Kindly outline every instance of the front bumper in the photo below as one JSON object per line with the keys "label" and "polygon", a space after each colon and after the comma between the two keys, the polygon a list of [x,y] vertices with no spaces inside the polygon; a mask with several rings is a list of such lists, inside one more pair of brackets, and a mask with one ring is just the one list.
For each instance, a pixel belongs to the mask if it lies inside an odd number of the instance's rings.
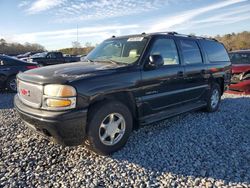
{"label": "front bumper", "polygon": [[17,110],[21,118],[28,127],[34,130],[46,138],[54,141],[62,145],[69,146],[73,146],[83,144],[84,140],[85,140],[86,130],[87,113],[87,109],[79,110],[75,110],[59,112],[55,112],[36,109],[29,107],[21,102],[17,95],[16,95],[14,99],[14,103]]}
{"label": "front bumper", "polygon": [[250,80],[244,80],[242,81],[234,84],[232,83],[229,87],[229,89],[234,91],[245,92],[250,92]]}

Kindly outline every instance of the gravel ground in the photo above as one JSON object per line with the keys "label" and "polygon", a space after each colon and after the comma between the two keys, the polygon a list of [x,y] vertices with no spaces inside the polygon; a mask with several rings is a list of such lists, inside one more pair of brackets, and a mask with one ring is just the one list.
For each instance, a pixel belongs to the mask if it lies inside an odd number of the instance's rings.
{"label": "gravel ground", "polygon": [[25,128],[13,107],[13,94],[3,93],[0,97],[0,187],[133,187],[209,187],[250,187],[250,96],[247,97],[225,94],[219,111],[211,114],[199,112],[193,112],[181,115],[143,128],[133,132],[125,148],[109,157],[95,155],[82,146],[72,148],[59,146],[47,141]]}

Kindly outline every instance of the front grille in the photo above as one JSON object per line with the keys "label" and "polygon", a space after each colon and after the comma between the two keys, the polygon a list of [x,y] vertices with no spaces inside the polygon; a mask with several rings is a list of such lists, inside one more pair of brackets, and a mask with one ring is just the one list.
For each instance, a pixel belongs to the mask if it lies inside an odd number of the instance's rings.
{"label": "front grille", "polygon": [[41,107],[42,102],[43,90],[43,86],[30,83],[26,82],[25,82],[18,80],[18,95],[21,101],[25,104],[32,107],[37,108]]}

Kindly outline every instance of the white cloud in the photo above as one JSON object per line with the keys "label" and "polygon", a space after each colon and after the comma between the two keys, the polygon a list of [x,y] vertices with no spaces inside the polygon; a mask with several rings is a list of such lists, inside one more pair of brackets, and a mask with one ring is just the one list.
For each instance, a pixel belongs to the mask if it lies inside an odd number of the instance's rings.
{"label": "white cloud", "polygon": [[[22,43],[27,42],[32,42],[32,43],[36,42],[46,46],[47,47],[51,45],[52,43],[56,44],[57,43],[61,43],[61,46],[58,46],[54,45],[53,49],[65,47],[68,47],[66,46],[62,46],[62,42],[57,42],[60,41],[67,41],[67,44],[71,43],[71,42],[76,40],[77,35],[77,31],[75,27],[74,29],[58,30],[54,31],[38,32],[28,33],[24,33],[16,35],[11,36],[12,40],[15,41]],[[88,42],[92,41],[95,37],[96,42],[100,42],[105,39],[110,37],[113,35],[119,35],[125,31],[127,31],[125,33],[129,34],[131,30],[138,29],[140,25],[135,25],[131,24],[133,25],[113,25],[101,26],[87,27],[79,28],[78,31],[78,36],[79,38],[81,43]]]}
{"label": "white cloud", "polygon": [[[222,27],[226,25],[232,24],[250,19],[250,13],[249,15],[250,5],[239,5],[237,6],[231,7],[227,7],[218,10],[209,15],[206,15],[206,16],[202,18],[198,17],[197,19],[190,20],[189,19],[188,24],[183,24],[172,27],[175,29],[186,31],[188,30],[188,31],[192,30],[192,32],[198,31],[199,29],[206,28],[212,28],[216,26]],[[210,30],[208,30],[206,34],[210,32]],[[232,26],[232,33],[234,28]]]}
{"label": "white cloud", "polygon": [[197,17],[198,16],[208,12],[212,11],[229,6],[235,4],[247,1],[248,0],[228,0],[218,3],[214,4],[204,7],[183,12],[181,14],[173,16],[170,16],[162,19],[157,23],[151,26],[153,27],[148,31],[152,32],[157,31],[162,31],[171,29],[184,23],[187,24],[188,24],[187,22]]}
{"label": "white cloud", "polygon": [[63,0],[36,0],[35,2],[31,4],[31,5],[27,10],[27,12],[31,14],[35,14],[41,12],[55,7],[62,4],[65,1]]}
{"label": "white cloud", "polygon": [[30,2],[29,0],[24,0],[22,1],[18,4],[19,9],[20,8],[22,8],[27,6],[31,3]]}
{"label": "white cloud", "polygon": [[44,12],[53,9],[50,13],[53,17],[56,22],[68,22],[86,20],[96,20],[115,17],[132,15],[159,9],[170,4],[174,4],[178,2],[188,1],[190,0],[152,0],[148,1],[142,0],[88,0],[90,1],[84,0],[36,0],[32,3],[28,0],[23,0],[19,5],[19,7],[26,7],[25,11],[30,14],[36,14]]}
{"label": "white cloud", "polygon": [[88,1],[74,0],[69,3],[56,12],[57,17],[57,21],[62,22],[70,22],[74,21],[98,19],[110,18],[114,17],[131,15],[150,11],[155,10],[169,3],[171,0],[153,0],[149,1],[141,0],[98,0]]}

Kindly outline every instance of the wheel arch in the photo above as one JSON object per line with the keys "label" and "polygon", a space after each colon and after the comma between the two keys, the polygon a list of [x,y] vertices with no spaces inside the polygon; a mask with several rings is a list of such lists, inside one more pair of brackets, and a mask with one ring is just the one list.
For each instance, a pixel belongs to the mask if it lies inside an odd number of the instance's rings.
{"label": "wheel arch", "polygon": [[[136,101],[132,93],[130,92],[126,92],[122,91],[122,92],[111,93],[102,95],[100,95],[92,99],[87,110],[91,112],[91,109],[95,106],[101,103],[104,103],[110,101],[117,101],[123,104],[128,107],[134,120],[136,121],[138,116]],[[134,127],[136,128],[137,127],[137,123],[134,123]]]}
{"label": "wheel arch", "polygon": [[217,78],[216,77],[215,82],[219,84],[221,91],[221,95],[223,95],[224,91],[224,78],[220,77],[221,78]]}

